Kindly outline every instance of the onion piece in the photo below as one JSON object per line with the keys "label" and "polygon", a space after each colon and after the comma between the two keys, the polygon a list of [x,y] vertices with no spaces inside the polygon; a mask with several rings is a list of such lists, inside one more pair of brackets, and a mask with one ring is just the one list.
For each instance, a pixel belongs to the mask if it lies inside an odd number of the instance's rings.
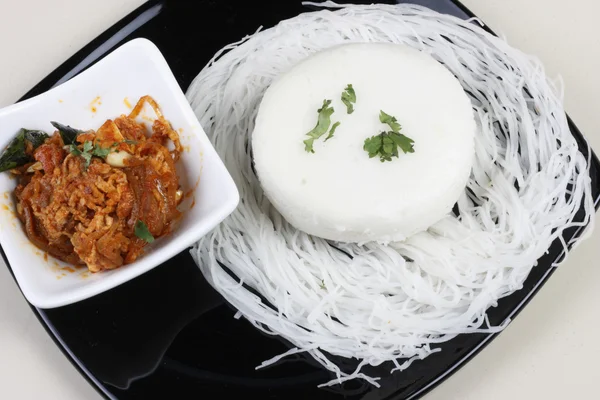
{"label": "onion piece", "polygon": [[29,173],[33,173],[36,171],[38,171],[43,170],[43,166],[41,162],[39,161],[36,162],[27,168],[26,172]]}
{"label": "onion piece", "polygon": [[133,157],[132,155],[124,151],[120,151],[118,152],[112,152],[110,153],[106,156],[106,160],[107,164],[112,165],[110,166],[122,168],[126,166],[124,161]]}

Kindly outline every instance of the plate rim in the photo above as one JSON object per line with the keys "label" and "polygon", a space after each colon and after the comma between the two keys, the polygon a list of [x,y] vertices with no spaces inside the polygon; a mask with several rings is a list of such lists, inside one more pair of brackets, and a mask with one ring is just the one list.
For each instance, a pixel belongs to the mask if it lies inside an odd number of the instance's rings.
{"label": "plate rim", "polygon": [[[159,15],[167,0],[148,0],[117,21],[60,64],[17,100],[22,101],[40,94],[59,84],[64,77],[77,75],[93,65],[119,46],[123,39],[130,35],[133,31],[124,31],[124,28],[133,24],[139,27]],[[82,363],[62,340],[49,321],[44,311],[28,302],[30,307],[40,323],[54,342],[64,355],[89,384],[105,399],[117,399],[105,387]],[[448,369],[434,378],[426,385],[408,395],[404,400],[414,400],[423,396],[428,393],[459,370],[504,331],[487,334],[485,338],[467,354],[453,363]],[[519,314],[555,272],[556,268],[549,268],[522,300],[510,313],[508,318],[512,320]],[[570,131],[577,141],[586,141],[585,137],[565,110]],[[448,0],[469,18],[479,18],[459,0]],[[4,251],[0,245],[0,253],[19,290],[21,291]],[[589,145],[590,157],[590,163],[596,165],[600,170],[600,161],[597,155]],[[578,242],[582,232],[588,225],[577,228],[572,237]],[[498,36],[483,20],[483,30],[493,35]],[[600,208],[600,195],[594,201],[594,207],[597,212]],[[398,394],[393,393],[381,399],[390,400],[395,399]],[[555,261],[561,260],[564,256],[564,249]],[[576,243],[570,243],[569,249]],[[402,2],[411,2],[406,0],[398,0]],[[95,57],[91,58],[92,52]]]}

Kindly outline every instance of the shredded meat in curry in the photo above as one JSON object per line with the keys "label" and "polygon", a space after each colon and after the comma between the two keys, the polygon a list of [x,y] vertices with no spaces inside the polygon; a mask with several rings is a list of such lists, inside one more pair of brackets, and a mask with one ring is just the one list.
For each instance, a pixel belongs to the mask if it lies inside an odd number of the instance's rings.
{"label": "shredded meat in curry", "polygon": [[[130,115],[108,120],[96,131],[87,131],[77,135],[75,144],[67,147],[58,131],[35,150],[29,149],[35,161],[16,170],[21,180],[15,190],[18,214],[29,238],[36,246],[59,259],[72,264],[84,264],[93,272],[114,269],[134,261],[139,257],[149,240],[136,236],[136,224],[143,223],[154,239],[167,234],[180,213],[176,208],[182,197],[175,165],[182,152],[178,135],[164,118],[153,99],[145,95],[138,103]],[[158,116],[152,126],[151,136],[147,136],[147,128],[135,120],[145,103],[151,104]],[[87,147],[103,151],[87,160],[81,155]],[[169,140],[173,144],[174,150],[168,149]]]}

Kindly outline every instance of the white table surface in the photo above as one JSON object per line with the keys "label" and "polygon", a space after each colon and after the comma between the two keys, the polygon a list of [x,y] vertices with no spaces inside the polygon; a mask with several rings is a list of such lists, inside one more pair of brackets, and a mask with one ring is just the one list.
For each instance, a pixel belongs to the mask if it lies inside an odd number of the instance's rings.
{"label": "white table surface", "polygon": [[[576,399],[600,398],[597,387],[600,376],[600,341],[598,337],[600,326],[600,228],[591,237],[574,251],[522,313],[497,339],[451,378],[427,396],[427,400],[561,399],[569,397]],[[516,46],[541,58],[550,76],[562,75],[566,86],[565,102],[566,109],[596,150],[600,152],[600,26],[597,19],[600,14],[600,1],[593,0],[463,0],[464,4]],[[105,29],[141,4],[144,0],[0,0],[0,107],[11,104],[52,70]],[[38,399],[85,400],[101,398],[61,353],[34,316],[2,261],[0,263],[0,399]]]}

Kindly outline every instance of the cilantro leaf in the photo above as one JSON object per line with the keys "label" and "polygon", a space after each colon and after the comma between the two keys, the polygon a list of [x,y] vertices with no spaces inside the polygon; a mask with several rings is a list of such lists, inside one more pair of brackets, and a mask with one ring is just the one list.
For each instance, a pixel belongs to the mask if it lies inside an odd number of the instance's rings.
{"label": "cilantro leaf", "polygon": [[402,150],[403,153],[414,153],[413,140],[402,134],[391,131],[387,132],[384,132],[366,139],[364,143],[363,149],[368,152],[369,158],[379,157],[381,162],[392,161],[393,157],[399,158],[399,153],[398,149]]}
{"label": "cilantro leaf", "polygon": [[352,86],[352,84],[348,84],[347,86],[342,93],[341,98],[342,102],[346,105],[347,109],[347,114],[351,114],[354,110],[353,103],[356,103],[356,94]]}
{"label": "cilantro leaf", "polygon": [[76,145],[72,144],[71,143],[68,147],[70,153],[76,156],[80,156],[82,154],[78,147]]}
{"label": "cilantro leaf", "polygon": [[401,126],[397,121],[398,120],[394,117],[385,113],[384,111],[380,110],[380,113],[379,118],[381,122],[387,124],[391,128],[393,132],[398,133],[400,132]]}
{"label": "cilantro leaf", "polygon": [[381,133],[380,135],[376,135],[371,137],[371,138],[366,139],[364,143],[363,149],[368,152],[370,158],[376,157],[379,153],[383,145],[382,137]]}
{"label": "cilantro leaf", "polygon": [[150,232],[147,226],[143,221],[139,220],[135,224],[134,228],[134,232],[136,236],[137,237],[147,242],[147,243],[151,243],[155,240],[153,236]]}
{"label": "cilantro leaf", "polygon": [[368,153],[370,158],[379,156],[381,162],[392,161],[392,157],[399,157],[399,149],[404,153],[414,153],[414,140],[400,133],[401,127],[396,118],[380,110],[379,118],[381,122],[388,125],[393,130],[381,133],[365,140],[363,148]]}
{"label": "cilantro leaf", "polygon": [[92,155],[91,153],[87,153],[85,152],[80,155],[84,158],[85,162],[85,168],[87,169],[91,163]]}
{"label": "cilantro leaf", "polygon": [[400,133],[389,132],[389,136],[392,141],[405,153],[414,153],[414,140]]}
{"label": "cilantro leaf", "polygon": [[390,135],[384,135],[382,138],[383,145],[382,147],[383,153],[387,154],[392,155],[392,154],[394,150],[394,143],[390,137],[388,136]]}
{"label": "cilantro leaf", "polygon": [[341,123],[339,122],[340,121],[336,122],[332,125],[328,135],[324,141],[326,141],[333,137],[334,133],[337,128]]}
{"label": "cilantro leaf", "polygon": [[91,151],[93,148],[94,147],[92,142],[90,141],[85,141],[83,145],[83,152],[87,153]]}
{"label": "cilantro leaf", "polygon": [[75,144],[70,144],[68,147],[70,153],[76,156],[81,156],[85,161],[85,170],[89,167],[93,156],[104,158],[110,153],[111,149],[109,148],[103,148],[92,145],[94,144],[90,141],[85,141],[83,144],[83,151],[78,148]]}
{"label": "cilantro leaf", "polygon": [[306,135],[310,137],[302,142],[305,144],[305,149],[307,152],[314,153],[313,145],[314,141],[319,138],[327,132],[331,123],[331,116],[334,112],[334,108],[330,106],[332,100],[324,100],[321,108],[317,110],[318,114],[318,120],[316,126],[310,131]]}
{"label": "cilantro leaf", "polygon": [[89,166],[91,162],[92,157],[91,150],[93,149],[93,145],[91,141],[85,141],[83,145],[83,153],[82,151],[80,155],[85,161],[85,168],[87,169]]}
{"label": "cilantro leaf", "polygon": [[314,139],[312,138],[310,138],[303,141],[303,142],[305,146],[305,151],[310,153],[314,153],[313,145],[314,143]]}
{"label": "cilantro leaf", "polygon": [[111,148],[94,147],[92,154],[95,156],[102,158],[104,158],[111,152]]}

